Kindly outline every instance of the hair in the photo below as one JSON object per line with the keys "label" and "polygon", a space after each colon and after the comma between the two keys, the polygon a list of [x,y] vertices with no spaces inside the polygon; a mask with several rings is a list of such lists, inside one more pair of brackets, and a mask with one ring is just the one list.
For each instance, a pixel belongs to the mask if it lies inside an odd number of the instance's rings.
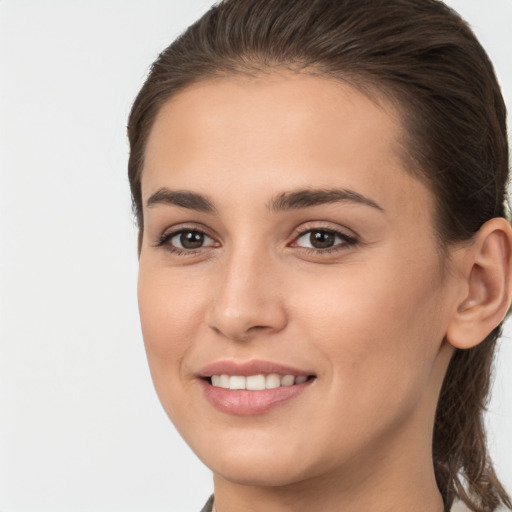
{"label": "hair", "polygon": [[[134,211],[139,227],[139,252],[142,242],[143,224],[141,184],[146,143],[157,114],[170,97],[194,83],[222,76],[245,75],[254,76],[281,70],[327,77],[347,83],[369,95],[384,96],[397,105],[405,135],[401,143],[408,170],[427,184],[435,199],[435,227],[442,249],[458,242],[469,241],[485,222],[494,217],[506,217],[506,188],[509,164],[505,106],[491,61],[469,27],[456,12],[437,0],[226,0],[215,5],[159,55],[133,105],[128,124],[128,134],[131,149],[128,168]],[[488,401],[495,344],[501,332],[501,324],[474,348],[456,351],[447,370],[436,411],[432,450],[436,481],[448,511],[455,499],[461,499],[472,511],[494,511],[501,503],[512,509],[511,501],[497,477],[487,452],[483,415]]]}

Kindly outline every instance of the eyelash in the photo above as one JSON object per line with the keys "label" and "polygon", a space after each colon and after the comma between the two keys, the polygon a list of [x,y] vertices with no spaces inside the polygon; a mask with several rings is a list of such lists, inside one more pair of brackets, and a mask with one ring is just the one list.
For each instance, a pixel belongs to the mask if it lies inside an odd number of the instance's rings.
{"label": "eyelash", "polygon": [[335,246],[325,248],[303,247],[295,245],[290,245],[293,247],[298,247],[308,254],[315,255],[326,255],[346,250],[358,244],[358,239],[353,235],[349,235],[345,232],[328,227],[315,226],[311,228],[305,229],[297,232],[292,243],[293,244],[304,236],[311,235],[313,233],[322,233],[331,235],[342,240],[334,245]]}
{"label": "eyelash", "polygon": [[[342,242],[330,247],[325,248],[303,247],[295,245],[288,245],[292,247],[298,247],[308,254],[319,255],[324,255],[345,250],[358,244],[358,240],[356,237],[330,227],[315,227],[296,232],[292,244],[308,234],[316,232],[332,235],[342,240]],[[200,247],[196,249],[184,249],[173,246],[169,243],[172,238],[184,233],[197,233],[205,237],[214,239],[204,231],[197,228],[182,228],[178,230],[163,234],[158,240],[154,247],[161,247],[173,254],[180,256],[190,256],[194,255],[208,247]]]}
{"label": "eyelash", "polygon": [[183,249],[178,247],[172,246],[169,242],[175,237],[181,234],[186,233],[197,233],[206,237],[214,239],[204,231],[200,229],[196,228],[181,228],[181,229],[168,233],[163,234],[159,239],[155,245],[155,247],[162,247],[167,251],[173,254],[180,256],[191,256],[196,254],[206,247],[200,247],[196,249]]}

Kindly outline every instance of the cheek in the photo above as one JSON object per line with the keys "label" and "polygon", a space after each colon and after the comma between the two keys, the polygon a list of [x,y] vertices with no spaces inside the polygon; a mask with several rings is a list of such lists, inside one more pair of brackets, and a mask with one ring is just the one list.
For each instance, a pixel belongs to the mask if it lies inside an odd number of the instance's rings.
{"label": "cheek", "polygon": [[379,263],[375,259],[372,266],[356,266],[339,269],[335,278],[317,280],[308,287],[308,295],[296,295],[295,309],[302,311],[300,328],[315,345],[325,361],[325,367],[336,384],[332,389],[344,389],[363,406],[372,403],[385,407],[389,400],[407,399],[424,389],[443,337],[445,327],[441,307],[443,291],[440,280],[433,278],[437,273],[435,262],[421,263],[421,273],[416,266],[406,269],[396,265],[387,265],[383,257]]}
{"label": "cheek", "polygon": [[180,378],[181,363],[190,349],[192,340],[203,319],[202,299],[205,295],[192,284],[192,280],[180,279],[179,275],[171,269],[162,269],[154,270],[147,268],[141,263],[138,282],[138,299],[143,337],[150,368],[157,391],[164,381],[168,382]]}
{"label": "cheek", "polygon": [[175,269],[145,265],[141,258],[138,283],[138,299],[142,331],[148,363],[155,390],[164,409],[171,420],[178,428],[183,424],[192,426],[196,417],[195,404],[191,403],[188,395],[192,380],[185,368],[199,331],[204,323],[205,289],[199,290],[194,279],[183,279]]}

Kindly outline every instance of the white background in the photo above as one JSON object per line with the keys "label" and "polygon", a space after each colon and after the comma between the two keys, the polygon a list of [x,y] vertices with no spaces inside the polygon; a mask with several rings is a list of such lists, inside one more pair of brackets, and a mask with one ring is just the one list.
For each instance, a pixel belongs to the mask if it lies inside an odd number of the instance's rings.
{"label": "white background", "polygon": [[[212,490],[210,475],[182,441],[162,411],[153,390],[145,360],[136,306],[136,231],[132,221],[126,172],[127,150],[125,127],[129,108],[151,62],[164,47],[210,5],[210,0],[0,0],[0,511],[9,512],[198,511]],[[448,3],[460,11],[473,26],[494,61],[510,110],[512,105],[512,0],[453,0]],[[512,489],[512,346],[508,338],[502,343],[489,419],[492,455],[507,487]]]}

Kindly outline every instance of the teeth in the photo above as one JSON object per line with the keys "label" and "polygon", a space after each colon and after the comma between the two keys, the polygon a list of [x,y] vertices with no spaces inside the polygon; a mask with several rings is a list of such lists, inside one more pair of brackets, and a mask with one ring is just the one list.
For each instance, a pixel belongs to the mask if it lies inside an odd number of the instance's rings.
{"label": "teeth", "polygon": [[234,390],[241,390],[246,389],[246,378],[242,376],[230,376],[229,381],[229,389]]}
{"label": "teeth", "polygon": [[246,389],[249,390],[262,390],[266,389],[266,379],[264,375],[252,375],[254,376],[250,376],[246,377]]}
{"label": "teeth", "polygon": [[287,375],[281,376],[277,374],[273,374],[265,375],[261,374],[248,376],[240,376],[223,374],[221,375],[213,375],[211,378],[211,382],[213,386],[234,390],[245,390],[256,391],[268,389],[274,389],[283,386],[291,386],[295,384],[300,384],[306,381],[308,377],[306,376],[301,376]]}
{"label": "teeth", "polygon": [[295,382],[296,378],[292,375],[286,375],[281,378],[281,385],[284,386],[292,386]]}
{"label": "teeth", "polygon": [[279,375],[275,374],[268,374],[266,378],[266,388],[269,389],[274,389],[280,387],[281,384],[281,380]]}

